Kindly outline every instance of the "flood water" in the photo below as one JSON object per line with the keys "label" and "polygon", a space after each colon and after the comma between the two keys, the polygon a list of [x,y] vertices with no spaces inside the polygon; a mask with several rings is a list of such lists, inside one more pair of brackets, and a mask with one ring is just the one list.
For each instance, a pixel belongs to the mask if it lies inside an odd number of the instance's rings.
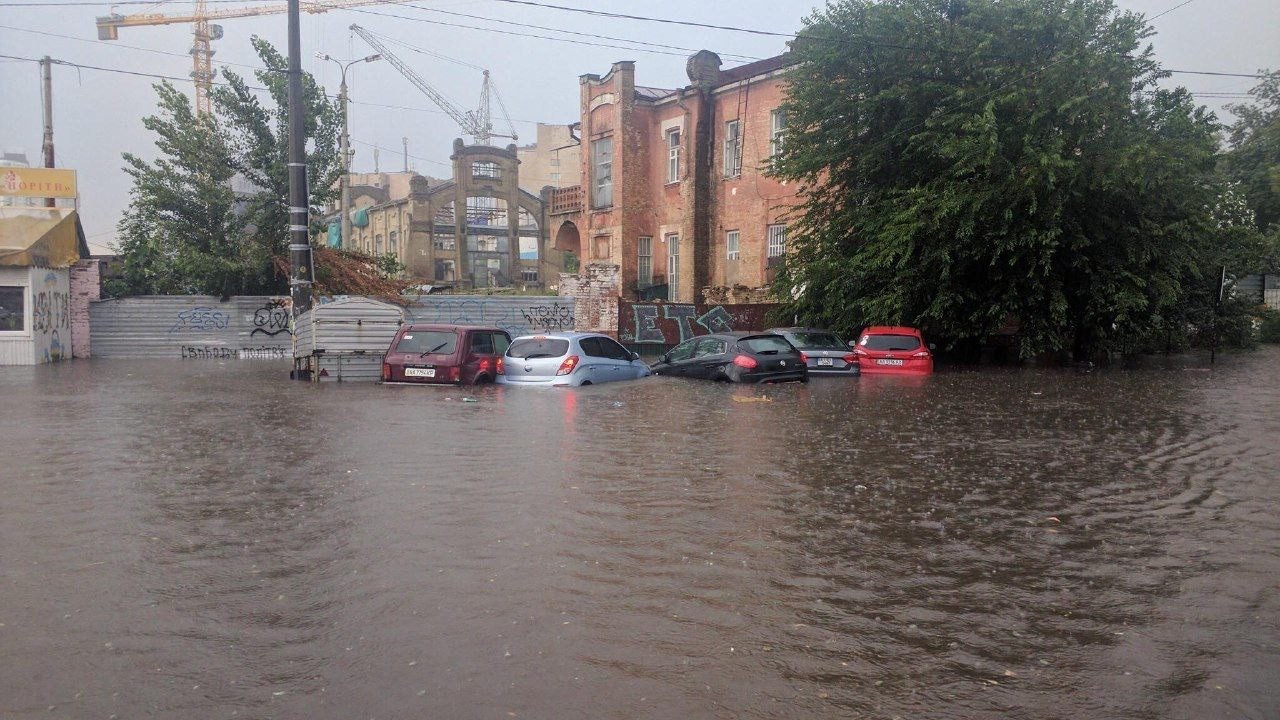
{"label": "flood water", "polygon": [[1276,718],[1280,706],[1280,350],[1274,347],[1204,365],[1139,370],[947,370],[917,381],[872,377],[757,389],[664,378],[566,392],[291,383],[274,363],[81,361],[34,368],[0,368],[0,718],[313,718],[317,719],[482,718]]}

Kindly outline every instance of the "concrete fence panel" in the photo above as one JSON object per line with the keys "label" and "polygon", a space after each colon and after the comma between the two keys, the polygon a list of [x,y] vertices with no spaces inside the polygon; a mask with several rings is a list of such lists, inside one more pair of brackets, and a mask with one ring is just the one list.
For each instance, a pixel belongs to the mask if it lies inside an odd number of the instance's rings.
{"label": "concrete fence panel", "polygon": [[293,357],[289,298],[258,296],[237,296],[224,301],[212,296],[146,296],[90,302],[91,356],[101,358],[147,358],[197,361],[206,360],[289,360]]}
{"label": "concrete fence panel", "polygon": [[447,324],[498,327],[514,336],[543,331],[571,331],[575,329],[574,302],[572,298],[553,296],[499,296],[436,295],[422,297],[405,309],[412,323]]}

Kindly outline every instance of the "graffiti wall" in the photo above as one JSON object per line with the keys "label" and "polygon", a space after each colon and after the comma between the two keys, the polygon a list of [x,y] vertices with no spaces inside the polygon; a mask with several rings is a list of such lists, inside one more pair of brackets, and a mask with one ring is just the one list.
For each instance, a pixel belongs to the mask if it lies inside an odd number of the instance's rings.
{"label": "graffiti wall", "polygon": [[94,357],[117,358],[159,358],[189,361],[264,360],[288,360],[292,358],[291,302],[289,298],[242,296],[223,300],[209,296],[149,296],[98,301],[90,303],[91,351]]}
{"label": "graffiti wall", "polygon": [[513,336],[542,331],[572,331],[576,326],[573,299],[553,296],[483,296],[437,295],[423,297],[405,309],[412,322],[496,327],[505,330]]}
{"label": "graffiti wall", "polygon": [[766,329],[766,314],[776,306],[769,304],[713,305],[673,303],[632,303],[623,300],[619,305],[618,337],[623,343],[672,346],[696,336],[722,332]]}
{"label": "graffiti wall", "polygon": [[67,269],[53,269],[31,268],[32,332],[36,361],[40,363],[55,362],[71,358],[71,317],[69,273]]}

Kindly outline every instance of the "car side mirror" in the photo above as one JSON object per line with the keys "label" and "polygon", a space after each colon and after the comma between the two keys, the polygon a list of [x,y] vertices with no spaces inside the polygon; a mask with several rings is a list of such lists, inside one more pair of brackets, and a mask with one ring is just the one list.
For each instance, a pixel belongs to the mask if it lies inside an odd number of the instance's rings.
{"label": "car side mirror", "polygon": [[847,342],[847,346],[851,348],[856,348],[857,344],[856,340],[851,340]]}
{"label": "car side mirror", "polygon": [[638,352],[632,351],[631,356],[633,360],[639,360],[640,356]]}
{"label": "car side mirror", "polygon": [[936,350],[936,344],[932,343],[930,343],[929,345],[928,343],[928,348],[931,352],[932,351]]}

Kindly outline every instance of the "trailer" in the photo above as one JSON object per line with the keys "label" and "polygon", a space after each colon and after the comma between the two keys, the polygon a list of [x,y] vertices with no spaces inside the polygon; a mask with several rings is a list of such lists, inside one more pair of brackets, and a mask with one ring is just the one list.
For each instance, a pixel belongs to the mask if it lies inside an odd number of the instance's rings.
{"label": "trailer", "polygon": [[316,381],[380,381],[383,358],[390,343],[406,318],[403,309],[395,305],[363,297],[343,297],[316,306],[297,317],[294,333],[294,370],[291,377]]}

